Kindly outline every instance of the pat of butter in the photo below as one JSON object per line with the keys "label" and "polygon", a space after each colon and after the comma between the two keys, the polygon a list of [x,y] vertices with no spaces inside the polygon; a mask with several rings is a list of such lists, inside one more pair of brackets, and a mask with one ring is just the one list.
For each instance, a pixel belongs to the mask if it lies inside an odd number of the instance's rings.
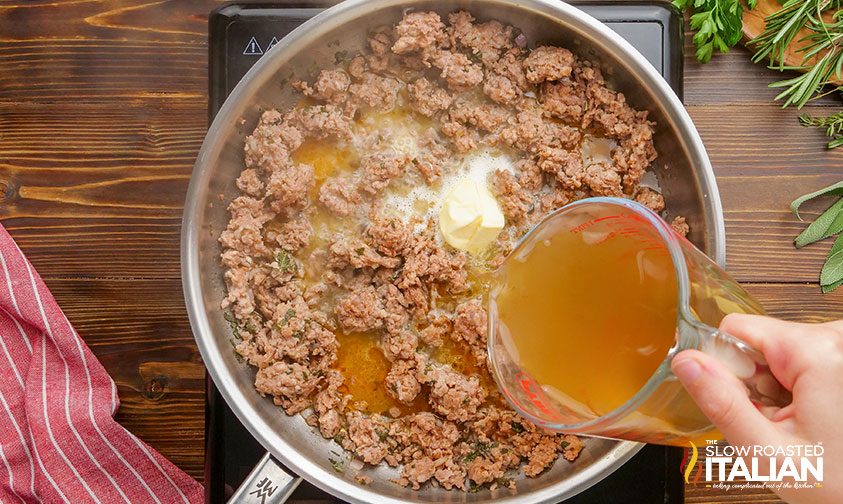
{"label": "pat of butter", "polygon": [[439,215],[439,223],[440,229],[446,242],[457,249],[476,254],[480,252],[493,242],[503,228],[505,223],[504,216],[496,200],[485,185],[470,179],[462,179],[457,181],[444,199]]}

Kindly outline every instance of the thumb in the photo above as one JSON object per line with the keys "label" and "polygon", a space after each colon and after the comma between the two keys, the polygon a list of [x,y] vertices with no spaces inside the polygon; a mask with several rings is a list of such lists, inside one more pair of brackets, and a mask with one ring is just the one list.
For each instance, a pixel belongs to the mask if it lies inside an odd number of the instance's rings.
{"label": "thumb", "polygon": [[772,422],[759,412],[749,399],[746,386],[723,365],[710,356],[696,350],[686,350],[679,353],[672,361],[671,368],[700,409],[720,431],[731,445],[771,444],[778,437],[778,432]]}

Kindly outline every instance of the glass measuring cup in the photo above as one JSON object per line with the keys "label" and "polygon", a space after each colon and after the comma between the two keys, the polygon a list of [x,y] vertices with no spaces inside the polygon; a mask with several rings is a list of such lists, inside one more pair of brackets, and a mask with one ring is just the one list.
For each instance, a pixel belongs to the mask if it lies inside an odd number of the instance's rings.
{"label": "glass measuring cup", "polygon": [[[520,332],[515,338],[498,303],[505,291],[520,280],[507,274],[505,263],[496,274],[497,280],[489,296],[489,357],[494,377],[505,396],[517,411],[542,427],[565,432],[662,444],[686,446],[689,441],[719,440],[723,437],[694,403],[670,369],[672,358],[683,349],[697,349],[715,356],[729,368],[746,386],[748,396],[759,409],[789,404],[791,396],[772,375],[762,355],[739,340],[716,329],[724,315],[735,312],[762,314],[764,309],[732,278],[651,210],[633,201],[617,198],[592,198],[573,203],[551,214],[526,235],[507,259],[527,264],[535,247],[548,246],[553,238],[565,232],[565,246],[588,248],[561,255],[557,260],[564,261],[566,256],[581,257],[586,253],[620,259],[622,254],[632,254],[640,261],[659,256],[675,278],[676,319],[673,343],[645,384],[620,405],[608,411],[599,411],[567,391],[539,380],[522,361],[520,354],[559,353],[559,366],[564,366],[562,348],[528,348],[531,339]],[[585,297],[580,300],[584,307],[602,300]],[[601,361],[593,362],[594,373],[601,373]],[[565,320],[559,320],[558,331],[565,331]],[[552,300],[543,299],[545,306],[552,306]],[[611,315],[612,306],[606,306],[607,317]],[[619,334],[605,334],[606,338],[617,338]]]}

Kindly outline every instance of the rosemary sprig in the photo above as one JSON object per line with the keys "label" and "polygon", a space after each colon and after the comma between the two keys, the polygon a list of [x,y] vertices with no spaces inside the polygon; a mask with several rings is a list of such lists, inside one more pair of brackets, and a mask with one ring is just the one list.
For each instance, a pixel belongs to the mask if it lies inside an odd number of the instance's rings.
{"label": "rosemary sprig", "polygon": [[[774,99],[783,101],[783,107],[794,105],[801,109],[808,101],[833,92],[843,90],[843,86],[836,86],[824,93],[825,86],[843,78],[843,13],[840,9],[842,0],[788,0],[783,3],[782,9],[767,17],[765,31],[752,41],[757,50],[753,58],[754,63],[770,58],[769,68],[781,71],[790,70],[797,70],[805,73],[794,77],[769,84],[773,88],[784,88]],[[796,51],[802,54],[801,64],[797,66],[789,66],[785,64],[785,53],[788,46],[793,42],[805,44]],[[830,10],[835,10],[831,20],[827,23],[822,15]],[[809,34],[797,39],[798,33],[803,28],[808,30]]]}
{"label": "rosemary sprig", "polygon": [[804,114],[799,117],[800,122],[803,126],[821,128],[826,128],[826,136],[831,139],[827,145],[828,149],[832,149],[843,146],[843,111],[824,117],[811,116]]}
{"label": "rosemary sprig", "polygon": [[751,42],[758,48],[751,61],[757,63],[769,57],[773,66],[778,62],[781,69],[785,56],[785,52],[801,28],[806,25],[809,19],[822,0],[787,0],[782,4],[782,9],[765,18],[765,30]]}

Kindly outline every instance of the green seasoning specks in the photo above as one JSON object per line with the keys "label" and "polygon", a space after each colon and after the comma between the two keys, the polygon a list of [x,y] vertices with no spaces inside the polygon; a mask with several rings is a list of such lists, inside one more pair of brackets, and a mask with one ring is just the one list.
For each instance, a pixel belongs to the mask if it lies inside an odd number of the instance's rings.
{"label": "green seasoning specks", "polygon": [[296,270],[297,266],[294,258],[287,252],[281,249],[276,255],[276,263],[279,269],[283,272],[292,272]]}
{"label": "green seasoning specks", "polygon": [[238,322],[234,315],[230,311],[225,311],[223,314],[224,318],[229,324],[232,334],[237,340],[241,340],[241,335],[240,335]]}
{"label": "green seasoning specks", "polygon": [[332,458],[328,459],[335,471],[339,473],[343,473],[344,471],[344,466],[341,460],[339,460]]}

